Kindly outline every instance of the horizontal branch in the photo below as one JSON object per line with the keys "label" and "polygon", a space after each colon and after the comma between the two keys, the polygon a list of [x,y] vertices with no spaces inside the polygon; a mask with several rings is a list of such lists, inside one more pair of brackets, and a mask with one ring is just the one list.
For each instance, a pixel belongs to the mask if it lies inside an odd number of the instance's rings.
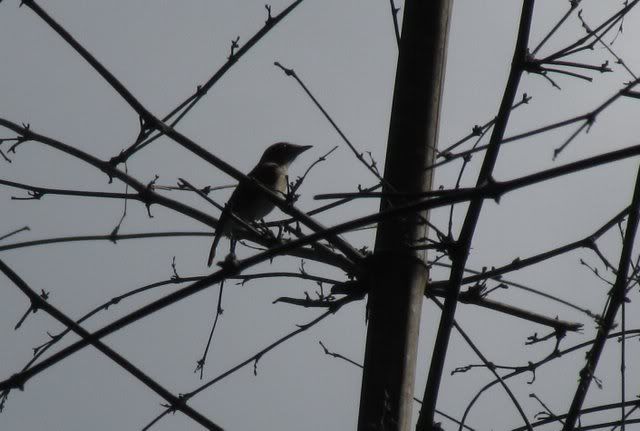
{"label": "horizontal branch", "polygon": [[[581,409],[581,414],[585,414],[604,411],[610,410],[617,409],[623,406],[626,407],[640,407],[640,400],[633,400],[635,401],[630,401],[606,404]],[[533,428],[555,422],[561,421],[567,417],[567,413],[559,415],[542,419],[531,424]],[[512,431],[524,431],[527,429],[523,427],[519,427],[511,430]],[[585,429],[579,427],[576,429]]]}
{"label": "horizontal branch", "polygon": [[31,192],[29,198],[23,198],[11,197],[15,200],[20,200],[39,199],[47,194],[68,196],[89,197],[119,199],[126,199],[143,201],[144,199],[140,194],[104,192],[94,191],[88,191],[65,189],[60,189],[34,186],[0,179],[0,185],[3,185],[24,190]]}
{"label": "horizontal branch", "polygon": [[[215,232],[193,231],[179,231],[175,232],[155,232],[124,234],[87,235],[58,237],[12,243],[3,245],[0,245],[0,252],[24,248],[53,244],[60,244],[74,242],[97,241],[109,241],[113,243],[123,240],[158,238],[185,237],[212,237]],[[289,255],[301,258],[337,266],[348,271],[351,267],[339,255],[332,253],[325,253],[321,254],[315,249],[306,248],[300,247],[300,248],[287,251]],[[247,239],[260,243],[262,239],[255,237],[247,237]]]}

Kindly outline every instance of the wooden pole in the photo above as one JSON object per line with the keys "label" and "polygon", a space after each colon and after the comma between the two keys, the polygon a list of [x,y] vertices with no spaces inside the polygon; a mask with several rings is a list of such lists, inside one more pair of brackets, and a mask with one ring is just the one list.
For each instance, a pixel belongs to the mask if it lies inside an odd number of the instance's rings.
{"label": "wooden pole", "polygon": [[[421,308],[428,275],[425,263],[426,252],[412,250],[411,246],[427,235],[426,211],[379,222],[374,253],[369,260],[370,289],[368,301],[368,326],[358,427],[358,431],[381,430],[408,431],[411,425],[415,370]],[[430,191],[432,187],[432,171],[424,169],[433,163],[437,142],[441,100],[444,81],[448,32],[453,0],[409,0],[405,2],[384,175],[385,191],[414,192]],[[404,202],[398,197],[388,197],[381,202],[381,210]]]}

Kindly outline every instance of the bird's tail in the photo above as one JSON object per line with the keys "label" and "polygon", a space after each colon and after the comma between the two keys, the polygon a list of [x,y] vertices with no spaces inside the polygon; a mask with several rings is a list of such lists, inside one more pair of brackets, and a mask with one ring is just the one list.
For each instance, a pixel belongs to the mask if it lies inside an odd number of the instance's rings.
{"label": "bird's tail", "polygon": [[207,263],[209,267],[211,267],[216,253],[216,249],[222,235],[225,229],[225,225],[227,221],[228,217],[227,211],[223,210],[223,211],[218,222],[218,226],[217,226],[213,242],[211,246],[209,254]]}
{"label": "bird's tail", "polygon": [[216,232],[213,243],[212,243],[209,254],[207,264],[210,268],[211,267],[215,256],[216,249],[220,239],[220,230],[218,229],[217,228]]}

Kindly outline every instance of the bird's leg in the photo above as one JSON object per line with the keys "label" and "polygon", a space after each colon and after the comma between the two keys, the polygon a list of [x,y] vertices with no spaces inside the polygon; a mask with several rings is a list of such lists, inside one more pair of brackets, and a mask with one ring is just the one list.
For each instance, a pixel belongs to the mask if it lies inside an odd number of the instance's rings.
{"label": "bird's leg", "polygon": [[235,256],[235,250],[237,242],[237,241],[235,238],[231,237],[230,240],[230,250],[229,254],[233,256]]}
{"label": "bird's leg", "polygon": [[254,222],[257,228],[260,229],[263,234],[268,236],[273,237],[273,235],[271,231],[267,226],[265,221],[263,218],[259,220]]}

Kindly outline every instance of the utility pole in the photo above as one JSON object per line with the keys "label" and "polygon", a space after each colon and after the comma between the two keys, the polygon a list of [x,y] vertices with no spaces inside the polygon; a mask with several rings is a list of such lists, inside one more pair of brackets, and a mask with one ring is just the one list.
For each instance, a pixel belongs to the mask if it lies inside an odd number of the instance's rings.
{"label": "utility pole", "polygon": [[[420,316],[424,292],[428,278],[425,253],[411,248],[427,235],[426,212],[379,221],[374,253],[369,260],[370,289],[368,300],[368,326],[358,425],[358,431],[408,431],[411,425],[412,408]],[[404,9],[384,175],[385,185],[383,189],[386,193],[399,192],[417,193],[432,190],[432,170],[424,169],[433,163],[437,142],[441,100],[444,81],[448,32],[453,0],[405,0]],[[390,195],[381,201],[381,210],[406,202],[406,198]]]}

